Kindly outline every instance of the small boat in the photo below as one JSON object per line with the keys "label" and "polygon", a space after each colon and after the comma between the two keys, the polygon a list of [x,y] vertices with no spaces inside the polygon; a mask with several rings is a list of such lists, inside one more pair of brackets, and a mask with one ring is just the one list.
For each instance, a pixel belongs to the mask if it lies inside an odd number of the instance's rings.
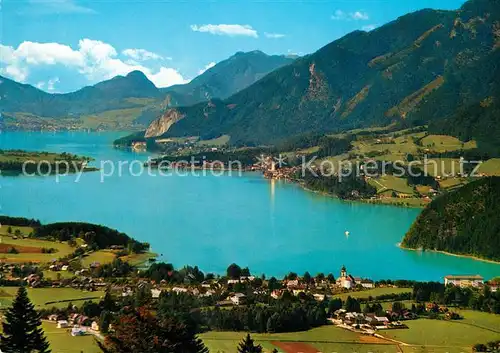
{"label": "small boat", "polygon": [[345,231],[346,238],[347,237],[351,234],[350,233],[349,231]]}

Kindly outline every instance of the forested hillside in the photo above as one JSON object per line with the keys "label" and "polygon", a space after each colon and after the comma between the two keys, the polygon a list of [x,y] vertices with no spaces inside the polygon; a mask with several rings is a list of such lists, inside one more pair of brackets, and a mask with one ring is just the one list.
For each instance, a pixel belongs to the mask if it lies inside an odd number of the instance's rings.
{"label": "forested hillside", "polygon": [[431,202],[421,213],[403,240],[402,246],[415,249],[419,248],[433,250],[445,251],[450,253],[470,255],[493,260],[500,260],[500,205],[498,201],[500,197],[500,176],[482,179],[471,183],[455,191],[447,193]]}
{"label": "forested hillside", "polygon": [[[356,31],[323,47],[315,53],[298,59],[291,64],[275,71],[246,89],[224,100],[213,100],[190,107],[176,108],[174,114],[169,110],[160,118],[168,122],[173,115],[180,118],[166,131],[159,129],[158,136],[199,136],[211,138],[225,134],[231,136],[232,143],[271,143],[289,136],[310,132],[338,131],[360,127],[397,123],[403,125],[417,125],[444,118],[451,118],[464,108],[487,100],[494,95],[492,84],[498,77],[496,68],[500,46],[500,2],[496,0],[471,0],[455,11],[424,10],[409,14],[370,32]],[[474,130],[474,135],[482,133]]]}

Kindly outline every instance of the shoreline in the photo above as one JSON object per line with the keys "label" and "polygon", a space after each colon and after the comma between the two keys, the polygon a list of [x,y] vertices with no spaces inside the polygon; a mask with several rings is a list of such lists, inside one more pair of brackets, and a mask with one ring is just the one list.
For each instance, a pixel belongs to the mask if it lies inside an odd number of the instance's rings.
{"label": "shoreline", "polygon": [[335,195],[326,192],[314,190],[307,187],[302,183],[298,181],[288,180],[292,184],[297,185],[304,190],[312,193],[336,199],[343,202],[352,203],[359,203],[376,205],[385,206],[396,207],[408,209],[418,209],[423,210],[425,207],[406,205],[394,203],[384,203],[376,200],[366,199],[342,199]]}
{"label": "shoreline", "polygon": [[403,246],[402,243],[397,243],[397,247],[403,250],[413,251],[428,252],[436,253],[451,256],[462,258],[468,258],[477,261],[479,261],[493,264],[500,265],[500,261],[497,261],[489,259],[479,257],[471,255],[459,254],[452,253],[440,250],[424,250],[420,249],[408,248]]}

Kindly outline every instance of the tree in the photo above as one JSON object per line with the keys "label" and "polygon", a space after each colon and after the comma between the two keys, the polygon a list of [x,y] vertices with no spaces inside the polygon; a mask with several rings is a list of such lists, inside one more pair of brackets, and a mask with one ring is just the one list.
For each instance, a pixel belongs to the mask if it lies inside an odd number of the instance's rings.
{"label": "tree", "polygon": [[310,284],[311,282],[312,277],[311,277],[310,273],[306,271],[303,276],[303,280],[306,284]]}
{"label": "tree", "polygon": [[360,303],[356,299],[351,297],[349,295],[345,303],[345,310],[348,312],[361,312],[361,308]]}
{"label": "tree", "polygon": [[254,345],[254,341],[250,336],[250,334],[247,334],[246,338],[241,341],[238,347],[238,353],[262,353],[262,347],[259,345]]}
{"label": "tree", "polygon": [[331,273],[327,275],[327,280],[330,284],[335,282],[335,276],[334,278],[333,273],[332,275]]}
{"label": "tree", "polygon": [[102,311],[99,319],[99,323],[100,331],[104,333],[108,333],[110,324],[111,324],[112,316],[110,312],[105,310],[106,311]]}
{"label": "tree", "polygon": [[12,228],[10,225],[7,229],[8,234],[12,234]]}
{"label": "tree", "polygon": [[281,287],[281,285],[275,277],[271,277],[268,281],[268,289],[271,291],[282,288]]}
{"label": "tree", "polygon": [[342,309],[342,300],[339,298],[335,298],[331,300],[330,300],[328,304],[328,311],[329,315],[331,315],[336,311],[340,309]]}
{"label": "tree", "polygon": [[104,311],[108,311],[112,312],[116,310],[116,304],[110,292],[109,287],[106,291],[104,298],[103,298],[99,304],[99,305]]}
{"label": "tree", "polygon": [[229,277],[231,279],[238,279],[241,277],[241,273],[242,273],[241,267],[234,263],[230,265],[229,265],[227,269],[227,277]]}
{"label": "tree", "polygon": [[175,318],[157,318],[144,308],[140,308],[121,317],[114,328],[114,332],[107,336],[105,344],[97,342],[102,351],[108,353],[208,353],[208,349],[204,345],[202,341],[197,337],[195,332],[189,328],[182,322]]}
{"label": "tree", "polygon": [[41,318],[34,308],[28,297],[26,289],[22,286],[18,291],[17,295],[11,307],[6,313],[3,325],[3,333],[0,337],[1,339],[0,348],[3,353],[50,353],[49,344],[46,339],[43,331],[41,327]]}
{"label": "tree", "polygon": [[397,301],[392,303],[392,311],[397,313],[401,313],[405,308],[405,305],[401,302]]}

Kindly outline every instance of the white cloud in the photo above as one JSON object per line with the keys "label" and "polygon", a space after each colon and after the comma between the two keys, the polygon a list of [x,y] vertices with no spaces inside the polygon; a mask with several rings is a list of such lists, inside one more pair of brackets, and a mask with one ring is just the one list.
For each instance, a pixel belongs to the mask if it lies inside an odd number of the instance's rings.
{"label": "white cloud", "polygon": [[367,12],[359,11],[352,12],[348,13],[343,11],[339,9],[335,11],[335,12],[331,17],[332,20],[348,20],[346,21],[354,20],[358,21],[359,20],[368,20],[369,16]]}
{"label": "white cloud", "polygon": [[54,91],[55,89],[55,84],[60,82],[59,78],[57,77],[50,79],[47,83],[47,87],[48,91]]}
{"label": "white cloud", "polygon": [[202,70],[201,68],[198,72],[198,75],[201,75],[202,74],[209,69],[215,66],[217,64],[214,62],[210,62],[210,63],[206,65]]}
{"label": "white cloud", "polygon": [[355,12],[350,14],[351,18],[355,20],[367,20],[369,19],[369,15],[365,12],[357,11]]}
{"label": "white cloud", "polygon": [[[47,65],[61,65],[74,70],[86,77],[91,83],[111,78],[118,75],[125,75],[134,70],[142,71],[158,88],[187,82],[176,69],[162,66],[156,69],[129,60],[124,61],[119,58],[117,50],[111,45],[102,41],[85,38],[79,41],[77,50],[67,45],[56,43],[40,43],[25,41],[16,48],[0,44],[0,73],[10,77],[17,81],[26,82],[31,68]],[[51,84],[47,81],[47,89],[53,88],[60,79],[56,78]],[[135,52],[144,57],[148,51]]]}
{"label": "white cloud", "polygon": [[39,89],[43,89],[44,85],[45,87],[45,82],[41,81],[37,83],[36,82],[35,87]]}
{"label": "white cloud", "polygon": [[179,72],[172,68],[161,67],[159,71],[154,74],[150,72],[145,72],[146,76],[158,87],[166,87],[171,86],[177,84],[182,84],[187,83],[190,81],[184,78]]}
{"label": "white cloud", "polygon": [[334,14],[334,15],[331,16],[331,19],[336,20],[341,20],[346,18],[346,14],[341,10],[336,10]]}
{"label": "white cloud", "polygon": [[367,25],[362,27],[363,32],[364,31],[368,31],[367,32],[371,31],[377,27],[376,25],[372,24],[371,25]]}
{"label": "white cloud", "polygon": [[192,31],[210,33],[216,35],[239,36],[246,36],[251,37],[258,38],[258,32],[249,25],[231,24],[207,24],[202,26],[195,25],[191,25],[190,27]]}
{"label": "white cloud", "polygon": [[97,12],[91,8],[80,5],[74,0],[29,0],[28,2],[29,6],[21,10],[21,13],[26,14],[40,15],[59,14],[96,14]]}
{"label": "white cloud", "polygon": [[[126,49],[122,51],[122,54],[129,57],[134,60],[138,61],[157,60],[164,59],[161,55],[155,53],[144,49]],[[166,59],[170,60],[173,58],[167,57]]]}
{"label": "white cloud", "polygon": [[264,32],[264,35],[268,38],[277,39],[285,37],[285,34],[276,33],[272,33]]}

